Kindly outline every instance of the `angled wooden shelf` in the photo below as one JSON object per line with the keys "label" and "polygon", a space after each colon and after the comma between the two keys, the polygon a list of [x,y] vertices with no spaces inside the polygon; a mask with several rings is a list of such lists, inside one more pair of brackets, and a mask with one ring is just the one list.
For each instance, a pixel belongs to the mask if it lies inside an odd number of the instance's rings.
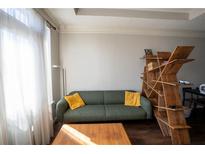
{"label": "angled wooden shelf", "polygon": [[167,119],[168,118],[164,118],[156,117],[157,119],[172,129],[187,129],[192,128],[190,126],[186,125],[170,125]]}
{"label": "angled wooden shelf", "polygon": [[162,60],[167,60],[167,58],[160,57],[154,56],[146,56],[148,57],[143,57],[140,59],[153,60],[159,60],[157,59]]}
{"label": "angled wooden shelf", "polygon": [[157,94],[162,97],[163,95],[159,93],[156,89],[154,89],[152,85],[148,84],[147,82],[143,80],[144,83],[149,87]]}
{"label": "angled wooden shelf", "polygon": [[[144,68],[143,78],[142,76],[143,83],[142,90],[146,96],[151,102],[154,108],[154,114],[156,118],[163,135],[166,136],[170,136],[173,144],[190,144],[190,139],[188,129],[191,127],[187,125],[186,120],[184,116],[184,109],[180,98],[179,89],[180,84],[178,82],[176,75],[180,69],[185,63],[193,61],[195,59],[188,59],[189,54],[191,53],[194,47],[192,46],[179,46],[172,52],[159,52],[155,55],[149,52],[149,55],[145,55],[144,58],[146,60],[146,64]],[[148,64],[150,64],[149,67],[149,71],[148,68]],[[150,66],[155,66],[154,68],[150,67]]]}
{"label": "angled wooden shelf", "polygon": [[186,110],[182,107],[173,108],[160,106],[154,105],[152,105],[156,108],[162,109],[166,110],[175,111],[183,111]]}
{"label": "angled wooden shelf", "polygon": [[[142,73],[142,74],[147,73],[153,71],[159,71],[157,70],[166,66],[169,67],[167,66],[171,65],[171,67],[176,64],[184,65],[182,64],[193,61],[195,59],[176,59],[167,63],[162,64],[150,70],[146,70],[148,71]],[[168,67],[167,71],[169,69]]]}
{"label": "angled wooden shelf", "polygon": [[151,81],[156,82],[160,84],[166,84],[172,86],[179,86],[179,83],[177,82],[166,82],[154,80]]}

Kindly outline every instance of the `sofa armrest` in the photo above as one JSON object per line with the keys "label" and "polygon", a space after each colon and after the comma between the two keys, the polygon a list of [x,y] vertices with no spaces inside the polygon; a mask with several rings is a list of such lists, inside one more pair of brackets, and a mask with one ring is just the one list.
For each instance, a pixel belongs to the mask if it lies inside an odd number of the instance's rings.
{"label": "sofa armrest", "polygon": [[64,116],[65,111],[67,110],[69,106],[68,105],[68,104],[64,98],[63,98],[59,100],[56,105],[56,116],[58,121],[63,122]]}
{"label": "sofa armrest", "polygon": [[152,106],[150,101],[146,98],[142,96],[141,97],[141,106],[145,111],[147,114],[147,119],[152,119]]}

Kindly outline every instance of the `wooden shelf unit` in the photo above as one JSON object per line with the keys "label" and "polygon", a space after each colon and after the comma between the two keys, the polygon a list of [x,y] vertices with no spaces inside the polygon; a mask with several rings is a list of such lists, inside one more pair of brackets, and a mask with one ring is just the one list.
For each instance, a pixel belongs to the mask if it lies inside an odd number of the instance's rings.
{"label": "wooden shelf unit", "polygon": [[183,107],[173,108],[160,106],[154,105],[153,107],[166,110],[175,111],[184,111]]}
{"label": "wooden shelf unit", "polygon": [[[144,68],[144,72],[141,78],[143,81],[142,92],[151,102],[153,106],[154,114],[156,118],[162,133],[165,136],[171,136],[172,144],[190,144],[189,130],[190,126],[187,125],[186,120],[184,116],[184,111],[180,97],[179,90],[179,85],[176,75],[184,63],[190,62],[195,59],[188,59],[188,57],[192,51],[194,47],[192,46],[177,46],[173,52],[159,52],[155,55],[149,53],[149,55],[145,55],[144,59],[146,60],[146,64]],[[148,70],[148,64],[155,63],[155,67]]]}

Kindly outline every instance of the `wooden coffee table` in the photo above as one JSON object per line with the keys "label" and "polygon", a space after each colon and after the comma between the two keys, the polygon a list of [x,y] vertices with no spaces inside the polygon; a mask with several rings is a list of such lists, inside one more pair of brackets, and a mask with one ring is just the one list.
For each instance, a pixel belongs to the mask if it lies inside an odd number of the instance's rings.
{"label": "wooden coffee table", "polygon": [[57,135],[52,144],[55,145],[85,145],[89,144],[110,145],[129,145],[131,144],[122,124],[120,123],[104,123],[100,124],[64,124]]}

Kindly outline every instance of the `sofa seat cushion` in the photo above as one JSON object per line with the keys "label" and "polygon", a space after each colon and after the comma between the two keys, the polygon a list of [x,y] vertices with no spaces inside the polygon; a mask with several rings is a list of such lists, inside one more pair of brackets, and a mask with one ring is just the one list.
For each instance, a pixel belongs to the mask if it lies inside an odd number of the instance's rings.
{"label": "sofa seat cushion", "polygon": [[120,105],[121,104],[117,105],[105,105],[106,119],[107,120],[133,120],[142,119],[146,119],[146,115],[147,116],[145,111],[144,111],[142,107],[136,107],[124,106],[124,104]]}
{"label": "sofa seat cushion", "polygon": [[80,108],[79,108],[75,110],[68,109],[64,114],[64,123],[75,122],[86,122],[99,121],[103,121],[107,120],[105,118],[105,109],[104,105],[85,105],[84,107]]}

